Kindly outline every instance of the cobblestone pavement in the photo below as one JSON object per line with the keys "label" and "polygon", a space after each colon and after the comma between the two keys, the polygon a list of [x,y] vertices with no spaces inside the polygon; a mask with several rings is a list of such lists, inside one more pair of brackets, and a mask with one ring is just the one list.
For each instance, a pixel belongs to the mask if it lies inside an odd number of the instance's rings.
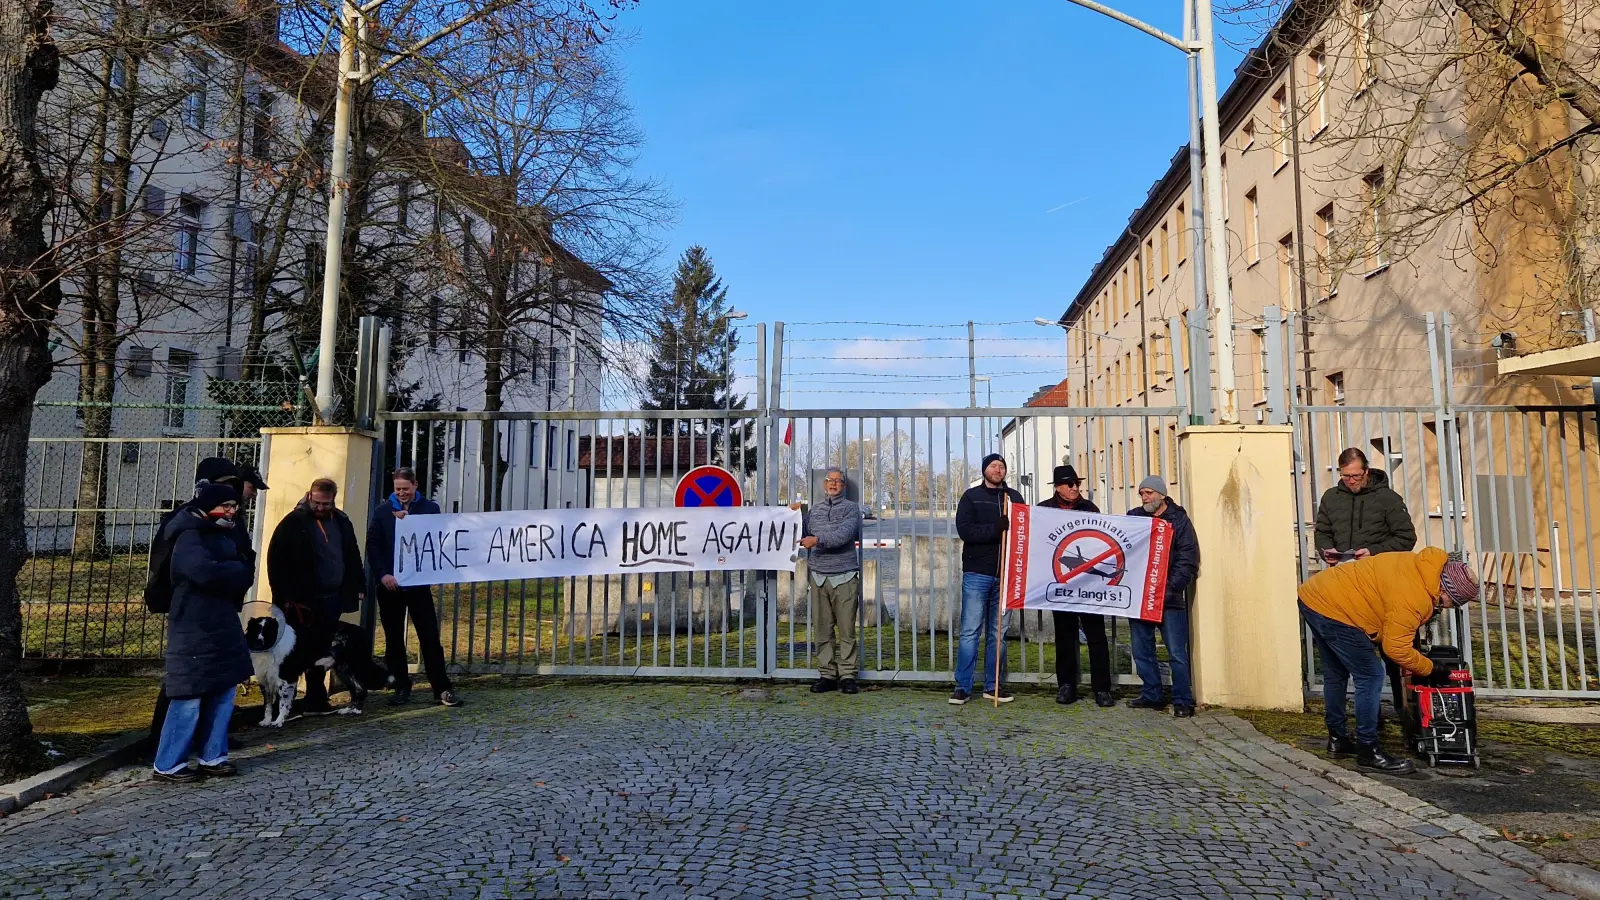
{"label": "cobblestone pavement", "polygon": [[157,785],[135,771],[0,820],[0,896],[195,898],[426,897],[430,898],[1191,897],[1432,898],[1561,897],[1446,829],[1404,815],[1255,751],[1234,718],[1205,713],[1190,722],[1124,708],[1058,707],[1044,694],[1025,694],[1008,707],[949,707],[940,692],[904,687],[816,697],[795,686],[760,689],[669,683],[605,685],[558,683],[478,692],[459,711],[432,707],[367,720],[331,719],[240,754],[244,777],[185,786]]}

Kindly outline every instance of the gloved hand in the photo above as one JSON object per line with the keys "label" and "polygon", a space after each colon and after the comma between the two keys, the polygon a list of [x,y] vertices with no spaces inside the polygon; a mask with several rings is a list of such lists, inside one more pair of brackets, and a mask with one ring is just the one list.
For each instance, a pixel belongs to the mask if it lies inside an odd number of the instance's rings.
{"label": "gloved hand", "polygon": [[1007,531],[1009,527],[1009,516],[1002,516],[998,522],[998,530],[1003,533]]}

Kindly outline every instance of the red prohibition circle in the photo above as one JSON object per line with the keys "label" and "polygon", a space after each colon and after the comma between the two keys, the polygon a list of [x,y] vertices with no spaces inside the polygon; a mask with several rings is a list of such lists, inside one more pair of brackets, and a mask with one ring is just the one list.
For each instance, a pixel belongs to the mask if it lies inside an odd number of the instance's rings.
{"label": "red prohibition circle", "polygon": [[[1104,551],[1099,549],[1071,554],[1066,553],[1071,546],[1080,540],[1089,540],[1114,552],[1090,569],[1100,570],[1109,565],[1115,573],[1105,581],[1109,585],[1118,585],[1125,571],[1125,555],[1120,542],[1101,530],[1090,528],[1071,532],[1058,543],[1052,556],[1052,568],[1057,581],[1064,582],[1073,570],[1081,567]],[[1067,562],[1063,563],[1063,557],[1067,557]]]}
{"label": "red prohibition circle", "polygon": [[675,507],[738,507],[743,505],[742,491],[736,476],[722,467],[707,465],[694,468],[681,478],[675,491]]}

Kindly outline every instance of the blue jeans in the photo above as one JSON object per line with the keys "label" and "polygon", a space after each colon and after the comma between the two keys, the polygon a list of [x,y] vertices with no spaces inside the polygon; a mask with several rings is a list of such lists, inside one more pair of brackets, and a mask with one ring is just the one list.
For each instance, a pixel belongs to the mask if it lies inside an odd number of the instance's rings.
{"label": "blue jeans", "polygon": [[1163,702],[1162,680],[1156,653],[1156,635],[1158,627],[1167,650],[1172,683],[1172,704],[1194,706],[1194,700],[1190,672],[1190,621],[1187,609],[1166,609],[1160,624],[1134,619],[1130,620],[1131,643],[1136,670],[1143,684],[1140,695],[1141,699],[1155,703]]}
{"label": "blue jeans", "polygon": [[154,764],[156,772],[171,774],[185,768],[193,746],[198,744],[200,764],[215,765],[228,761],[227,733],[235,702],[236,687],[230,686],[198,697],[171,700],[162,729]]}
{"label": "blue jeans", "polygon": [[963,573],[962,583],[961,619],[958,655],[955,677],[956,687],[970,694],[973,687],[980,633],[987,633],[983,684],[986,692],[995,690],[995,671],[996,653],[1000,654],[1001,668],[1000,677],[1004,680],[1005,664],[999,630],[999,581],[997,577],[974,573]]}
{"label": "blue jeans", "polygon": [[1300,603],[1300,610],[1312,633],[1323,669],[1322,675],[1325,707],[1325,723],[1331,736],[1349,738],[1346,708],[1347,686],[1353,675],[1355,685],[1356,742],[1365,745],[1377,745],[1379,737],[1379,720],[1385,673],[1385,667],[1370,637],[1357,627],[1325,617]]}

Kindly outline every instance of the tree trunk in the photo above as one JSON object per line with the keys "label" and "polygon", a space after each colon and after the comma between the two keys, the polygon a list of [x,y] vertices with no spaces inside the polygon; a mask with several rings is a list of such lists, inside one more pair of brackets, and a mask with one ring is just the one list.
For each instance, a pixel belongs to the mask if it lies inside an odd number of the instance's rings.
{"label": "tree trunk", "polygon": [[35,124],[42,95],[56,86],[60,56],[49,35],[50,3],[37,0],[0,0],[0,776],[11,776],[36,766],[41,754],[33,737],[20,680],[21,610],[16,578],[28,552],[24,513],[28,442],[34,398],[51,373],[47,331],[57,312],[61,292],[43,228],[52,202],[52,188],[40,167]]}

